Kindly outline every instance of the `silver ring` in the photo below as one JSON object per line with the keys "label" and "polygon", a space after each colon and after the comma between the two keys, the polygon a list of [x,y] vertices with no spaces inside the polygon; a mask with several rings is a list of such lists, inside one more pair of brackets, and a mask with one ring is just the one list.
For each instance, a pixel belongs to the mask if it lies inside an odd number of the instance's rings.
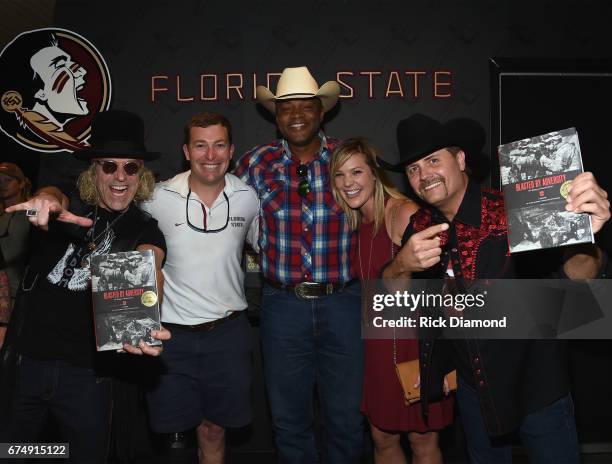
{"label": "silver ring", "polygon": [[28,217],[36,217],[38,214],[38,210],[36,209],[27,209],[25,213],[25,216]]}

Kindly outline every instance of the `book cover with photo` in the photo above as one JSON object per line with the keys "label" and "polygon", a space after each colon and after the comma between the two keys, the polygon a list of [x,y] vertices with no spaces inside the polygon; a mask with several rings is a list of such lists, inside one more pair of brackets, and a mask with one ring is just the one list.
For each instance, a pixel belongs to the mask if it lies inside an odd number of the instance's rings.
{"label": "book cover with photo", "polygon": [[594,239],[589,215],[585,213],[573,213],[565,210],[568,189],[573,179],[583,172],[583,168],[578,136],[575,128],[569,128],[513,142],[499,146],[500,174],[507,215],[509,248],[511,253],[556,247],[580,243],[593,243]]}
{"label": "book cover with photo", "polygon": [[97,351],[120,350],[125,342],[136,347],[141,339],[150,345],[161,345],[161,341],[151,337],[151,331],[160,329],[160,314],[155,262],[153,250],[114,253],[92,257],[91,262],[92,294]]}

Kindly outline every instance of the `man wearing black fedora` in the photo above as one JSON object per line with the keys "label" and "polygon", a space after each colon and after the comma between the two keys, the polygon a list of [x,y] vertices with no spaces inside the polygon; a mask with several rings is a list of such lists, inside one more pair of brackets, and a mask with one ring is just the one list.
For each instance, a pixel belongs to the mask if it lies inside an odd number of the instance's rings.
{"label": "man wearing black fedora", "polygon": [[[117,353],[96,353],[92,318],[89,261],[92,256],[122,251],[152,249],[159,269],[166,252],[165,240],[154,219],[136,207],[133,200],[148,198],[155,182],[152,174],[143,163],[160,155],[147,151],[144,145],[144,124],[137,115],[122,111],[109,111],[96,114],[92,124],[91,148],[76,153],[77,158],[89,163],[89,167],[79,175],[78,194],[68,197],[53,187],[43,189],[28,201],[11,207],[10,211],[24,210],[31,223],[41,229],[38,244],[23,282],[7,335],[6,348],[18,354],[17,379],[7,429],[2,431],[2,442],[37,442],[48,418],[52,417],[57,425],[59,438],[70,444],[70,457],[75,462],[106,462],[110,433],[112,394],[110,378]],[[158,355],[162,349],[141,342],[137,348],[124,344],[124,350],[134,354]],[[170,339],[169,331],[152,331],[152,336],[159,339]]]}
{"label": "man wearing black fedora", "polygon": [[[384,278],[450,278],[458,290],[466,289],[474,279],[555,276],[574,279],[597,278],[605,260],[602,251],[595,245],[581,245],[548,252],[529,262],[529,266],[515,257],[509,255],[503,196],[500,192],[481,188],[466,171],[471,152],[480,150],[482,145],[470,130],[460,130],[456,124],[443,124],[420,113],[399,122],[397,130],[400,162],[390,168],[405,173],[414,192],[425,204],[411,219],[404,235],[402,249],[382,273]],[[459,385],[457,397],[471,461],[477,463],[506,463],[512,460],[509,435],[517,431],[533,462],[553,462],[578,463],[579,455],[572,401],[563,360],[563,345],[555,340],[426,340],[420,341],[420,352],[423,405],[426,412],[428,402],[440,394],[443,374],[457,368]],[[589,213],[595,234],[610,217],[607,193],[599,187],[591,172],[575,177],[568,198],[567,211]]]}

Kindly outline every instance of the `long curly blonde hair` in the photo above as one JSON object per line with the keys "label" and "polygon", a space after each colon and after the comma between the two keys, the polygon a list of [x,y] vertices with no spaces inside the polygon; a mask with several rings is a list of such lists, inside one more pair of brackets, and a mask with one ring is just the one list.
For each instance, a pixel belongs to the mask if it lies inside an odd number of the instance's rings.
{"label": "long curly blonde hair", "polygon": [[[77,186],[81,199],[86,203],[92,205],[98,204],[100,200],[100,196],[96,186],[96,166],[93,162],[87,170],[83,171],[79,176],[77,180]],[[137,190],[133,200],[137,202],[144,201],[150,199],[153,193],[155,185],[155,177],[152,171],[143,166],[139,174],[139,181]]]}

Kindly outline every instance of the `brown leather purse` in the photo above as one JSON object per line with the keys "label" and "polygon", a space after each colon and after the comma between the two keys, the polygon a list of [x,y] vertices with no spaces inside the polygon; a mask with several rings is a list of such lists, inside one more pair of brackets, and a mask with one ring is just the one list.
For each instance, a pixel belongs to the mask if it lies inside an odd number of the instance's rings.
{"label": "brown leather purse", "polygon": [[[405,404],[410,405],[420,401],[420,387],[415,388],[414,386],[419,376],[419,360],[417,359],[412,360],[399,363],[395,362],[396,372],[404,393]],[[457,387],[456,371],[452,370],[446,377],[450,391],[456,391]]]}
{"label": "brown leather purse", "polygon": [[[398,379],[404,393],[405,405],[411,405],[420,401],[420,387],[414,387],[420,374],[420,366],[419,359],[411,360],[397,363],[397,344],[394,327],[393,338],[393,361]],[[452,370],[446,377],[446,381],[448,382],[450,391],[456,391],[457,387],[456,371]],[[391,231],[391,259],[394,259],[393,240],[393,229],[395,221],[395,216],[400,205],[397,205],[392,212]]]}

